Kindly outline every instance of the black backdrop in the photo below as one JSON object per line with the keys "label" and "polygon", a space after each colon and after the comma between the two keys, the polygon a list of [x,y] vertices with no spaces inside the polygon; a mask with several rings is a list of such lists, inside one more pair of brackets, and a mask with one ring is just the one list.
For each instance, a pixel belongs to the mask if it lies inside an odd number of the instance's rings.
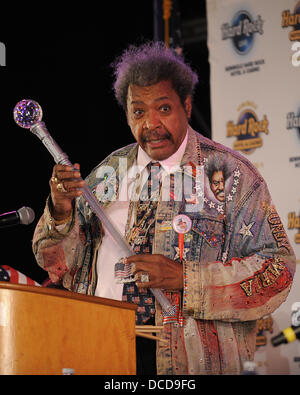
{"label": "black backdrop", "polygon": [[[18,209],[25,205],[33,208],[37,217],[31,225],[0,229],[1,264],[7,264],[19,270],[39,282],[46,278],[46,273],[37,266],[31,247],[32,235],[38,219],[42,214],[49,187],[48,183],[52,172],[53,159],[40,141],[28,131],[17,126],[13,121],[12,112],[16,103],[25,97],[38,101],[43,109],[45,122],[51,135],[68,155],[71,161],[80,163],[82,175],[86,176],[93,167],[114,150],[134,141],[123,113],[113,97],[111,63],[128,44],[142,42],[153,37],[153,0],[137,0],[103,3],[76,2],[62,9],[62,5],[35,6],[30,2],[21,7],[15,4],[1,16],[0,39],[6,46],[6,67],[0,67],[1,98],[0,115],[1,141],[1,213]],[[200,80],[195,97],[196,115],[192,117],[191,125],[209,137],[210,112],[208,52],[205,41],[184,46],[185,57],[199,74]],[[205,17],[205,2],[180,0],[179,5],[182,21]],[[199,113],[207,127],[203,129],[203,123],[199,124]]]}

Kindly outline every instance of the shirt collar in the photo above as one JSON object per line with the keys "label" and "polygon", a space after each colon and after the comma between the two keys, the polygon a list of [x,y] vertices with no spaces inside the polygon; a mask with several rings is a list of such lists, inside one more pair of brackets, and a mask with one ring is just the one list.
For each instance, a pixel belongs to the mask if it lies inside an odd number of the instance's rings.
{"label": "shirt collar", "polygon": [[[183,141],[177,151],[168,158],[159,162],[165,171],[169,174],[170,170],[180,166],[186,147],[188,138],[188,132],[187,132]],[[149,157],[147,153],[139,146],[138,148],[137,163],[138,166],[143,169],[147,166],[149,162],[154,161],[151,157]]]}

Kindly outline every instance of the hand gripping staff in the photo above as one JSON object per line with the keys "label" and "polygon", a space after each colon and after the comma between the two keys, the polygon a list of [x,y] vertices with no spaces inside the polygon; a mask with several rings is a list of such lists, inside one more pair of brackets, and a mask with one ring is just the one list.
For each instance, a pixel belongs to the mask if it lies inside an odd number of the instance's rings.
{"label": "hand gripping staff", "polygon": [[[16,104],[13,113],[15,122],[22,128],[28,129],[39,138],[53,157],[55,162],[58,164],[73,166],[69,160],[67,154],[63,152],[51,136],[48,131],[45,124],[42,120],[43,113],[40,105],[33,100],[25,99]],[[125,257],[130,256],[134,254],[126,240],[122,236],[110,221],[96,198],[87,185],[82,188],[83,192],[83,196],[96,216],[100,219],[110,234],[121,249]],[[174,308],[160,289],[154,288],[149,288],[165,312],[170,312]]]}

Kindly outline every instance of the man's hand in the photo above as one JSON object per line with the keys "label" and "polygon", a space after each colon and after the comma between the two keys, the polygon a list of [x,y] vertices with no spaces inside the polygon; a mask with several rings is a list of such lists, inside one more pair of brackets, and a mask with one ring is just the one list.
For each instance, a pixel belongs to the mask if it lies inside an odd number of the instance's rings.
{"label": "man's hand", "polygon": [[[135,267],[133,273],[136,279],[136,285],[141,288],[161,288],[161,289],[177,291],[183,289],[183,271],[182,264],[174,261],[160,254],[138,254],[126,258],[125,263],[134,263]],[[140,282],[141,274],[148,273],[149,277],[149,282]]]}
{"label": "man's hand", "polygon": [[79,164],[74,164],[74,170],[71,166],[58,164],[54,166],[52,176],[49,183],[50,184],[51,196],[53,207],[51,214],[55,220],[62,220],[68,218],[72,211],[72,203],[73,199],[81,195],[82,191],[78,188],[82,188],[86,183],[81,179],[80,168]]}

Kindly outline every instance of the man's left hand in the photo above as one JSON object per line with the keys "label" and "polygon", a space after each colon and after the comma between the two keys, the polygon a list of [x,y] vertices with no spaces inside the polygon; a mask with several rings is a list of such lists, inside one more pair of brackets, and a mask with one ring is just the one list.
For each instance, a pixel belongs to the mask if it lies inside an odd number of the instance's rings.
{"label": "man's left hand", "polygon": [[[140,254],[127,257],[125,263],[134,263],[134,268],[133,273],[135,276],[137,287],[144,288],[159,288],[167,290],[181,290],[183,287],[183,271],[182,264],[166,257],[160,254]],[[141,274],[147,273],[149,277],[149,282],[140,282]]]}

